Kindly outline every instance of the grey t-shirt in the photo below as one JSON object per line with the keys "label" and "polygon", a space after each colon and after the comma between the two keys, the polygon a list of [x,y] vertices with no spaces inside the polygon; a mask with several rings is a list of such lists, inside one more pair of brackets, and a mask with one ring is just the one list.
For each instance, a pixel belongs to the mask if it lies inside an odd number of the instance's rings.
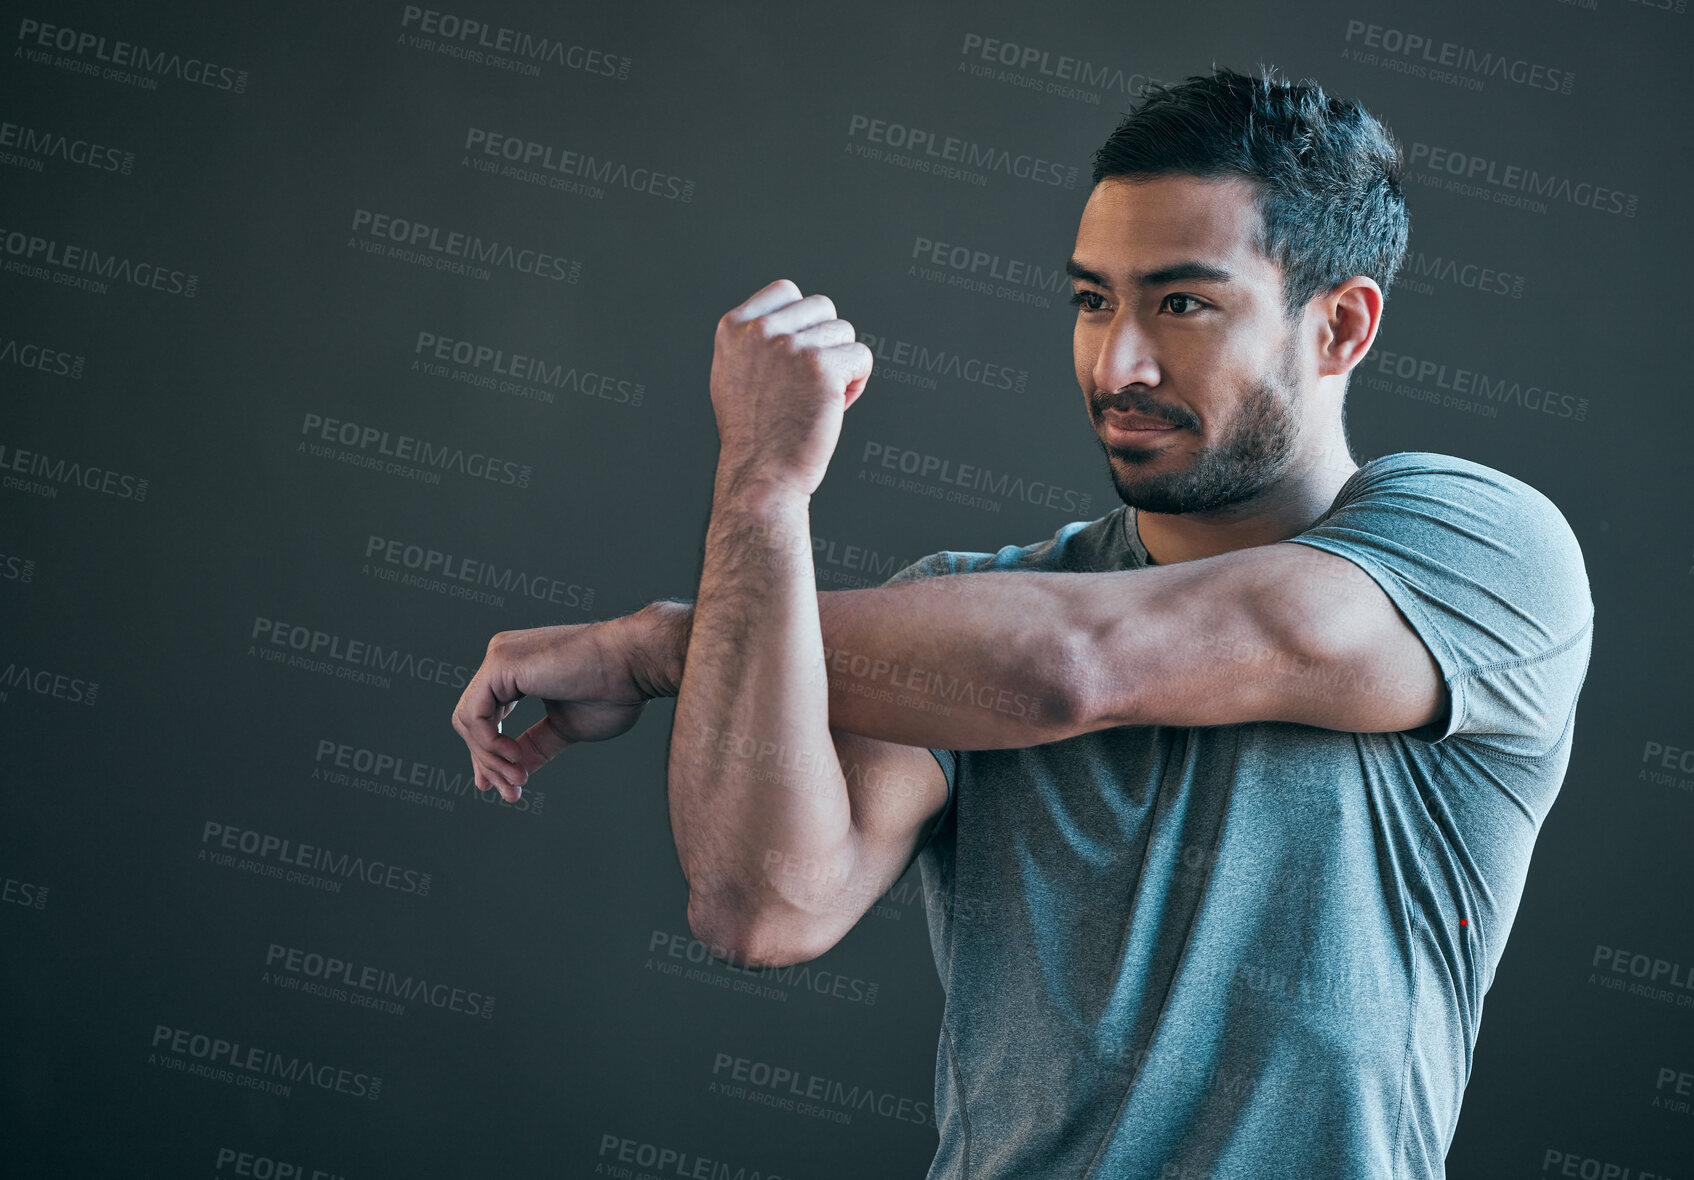
{"label": "grey t-shirt", "polygon": [[[1558,508],[1529,485],[1468,459],[1405,451],[1365,463],[1310,530],[1278,544],[1308,544],[1354,561],[1384,589],[1436,657],[1452,699],[1448,716],[1414,731],[1360,735],[1277,721],[1205,727],[1121,726],[1022,750],[933,751],[948,777],[949,799],[919,855],[934,956],[947,999],[935,1066],[940,1144],[928,1180],[1248,1180],[1443,1176],[1486,994],[1518,906],[1535,838],[1562,782],[1590,650],[1593,610],[1581,549]],[[1150,566],[1131,508],[1064,526],[1049,540],[992,554],[945,551],[923,558],[888,580],[1000,569],[1100,572]]]}

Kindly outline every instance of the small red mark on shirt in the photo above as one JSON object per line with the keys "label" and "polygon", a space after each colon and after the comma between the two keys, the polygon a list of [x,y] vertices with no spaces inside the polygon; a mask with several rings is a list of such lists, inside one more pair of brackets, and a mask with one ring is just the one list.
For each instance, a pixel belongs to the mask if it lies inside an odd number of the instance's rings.
{"label": "small red mark on shirt", "polygon": [[1468,919],[1464,918],[1461,918],[1460,923],[1461,926],[1468,926]]}

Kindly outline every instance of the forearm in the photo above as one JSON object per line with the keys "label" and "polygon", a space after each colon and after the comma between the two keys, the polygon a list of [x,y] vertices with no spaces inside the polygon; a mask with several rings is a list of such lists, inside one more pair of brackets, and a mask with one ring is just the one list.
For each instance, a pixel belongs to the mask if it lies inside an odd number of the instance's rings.
{"label": "forearm", "polygon": [[[1020,748],[1060,740],[1085,729],[1075,703],[1082,694],[1086,663],[1076,650],[1092,627],[1085,575],[1001,571],[922,579],[860,590],[816,593],[829,688],[829,726],[834,729],[901,744],[952,749]],[[675,695],[686,664],[694,605],[669,599],[648,607],[634,640],[643,657],[644,681],[652,695]],[[793,547],[791,561],[810,551],[809,537]]]}
{"label": "forearm", "polygon": [[[668,789],[673,836],[690,892],[690,924],[713,935],[718,945],[750,947],[801,937],[807,915],[770,886],[765,871],[771,853],[829,867],[843,865],[851,855],[851,804],[832,741],[814,572],[810,561],[807,498],[739,491],[720,478],[715,494],[699,591],[686,632],[686,660],[681,665],[668,765]],[[798,539],[806,543],[805,561],[792,560]],[[672,611],[671,640],[682,637]]]}

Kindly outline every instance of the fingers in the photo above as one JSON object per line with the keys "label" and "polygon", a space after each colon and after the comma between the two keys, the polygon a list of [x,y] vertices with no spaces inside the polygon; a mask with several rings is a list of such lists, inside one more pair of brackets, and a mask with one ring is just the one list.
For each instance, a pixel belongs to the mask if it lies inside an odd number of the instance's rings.
{"label": "fingers", "polygon": [[517,738],[517,742],[526,754],[525,767],[531,772],[552,759],[573,743],[559,734],[550,717],[543,717]]}
{"label": "fingers", "polygon": [[478,789],[499,788],[504,798],[513,799],[529,775],[524,765],[525,752],[516,740],[498,733],[497,724],[516,702],[503,702],[496,696],[487,677],[480,670],[468,686],[452,716],[452,724],[470,749]]}
{"label": "fingers", "polygon": [[863,391],[873,370],[873,353],[863,344],[855,341],[822,350],[821,355],[845,384],[845,406],[849,408]]}
{"label": "fingers", "polygon": [[812,325],[794,333],[794,339],[798,345],[820,348],[826,348],[853,343],[856,339],[853,327],[848,321],[836,317]]}
{"label": "fingers", "polygon": [[[481,751],[474,751],[472,755],[474,781],[479,791],[496,790],[507,802],[515,802],[521,795],[522,787],[527,778],[518,767],[492,759]],[[495,769],[497,763],[504,771]]]}
{"label": "fingers", "polygon": [[759,317],[763,322],[765,334],[772,336],[785,333],[798,333],[815,325],[836,319],[835,305],[827,296],[815,294],[786,304]]}
{"label": "fingers", "polygon": [[797,285],[786,279],[779,279],[756,292],[740,305],[727,314],[726,319],[737,321],[750,320],[774,311],[801,299],[801,293]]}

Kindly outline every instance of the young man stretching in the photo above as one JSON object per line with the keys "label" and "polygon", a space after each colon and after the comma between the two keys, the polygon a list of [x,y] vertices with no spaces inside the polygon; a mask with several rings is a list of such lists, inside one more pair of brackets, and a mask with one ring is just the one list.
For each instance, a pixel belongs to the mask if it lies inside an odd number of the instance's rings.
{"label": "young man stretching", "polygon": [[[620,620],[498,634],[454,715],[483,787],[510,797],[566,745],[623,733],[653,695],[677,695],[669,763],[670,814],[696,936],[748,964],[788,964],[822,955],[917,859],[946,1003],[936,1059],[940,1145],[930,1180],[1442,1177],[1483,1006],[1521,895],[1535,838],[1562,782],[1590,648],[1593,612],[1581,551],[1559,509],[1530,486],[1481,464],[1430,452],[1398,452],[1357,465],[1342,427],[1346,380],[1373,342],[1408,236],[1398,143],[1366,110],[1320,90],[1222,71],[1153,93],[1103,145],[1069,265],[1076,300],[1075,372],[1123,507],[1028,546],[931,554],[875,590],[816,591],[807,511],[872,359],[827,298],[773,282],[719,321],[710,390],[722,445],[697,601],[660,601]],[[546,718],[515,739],[497,723],[524,694],[546,699]]]}

